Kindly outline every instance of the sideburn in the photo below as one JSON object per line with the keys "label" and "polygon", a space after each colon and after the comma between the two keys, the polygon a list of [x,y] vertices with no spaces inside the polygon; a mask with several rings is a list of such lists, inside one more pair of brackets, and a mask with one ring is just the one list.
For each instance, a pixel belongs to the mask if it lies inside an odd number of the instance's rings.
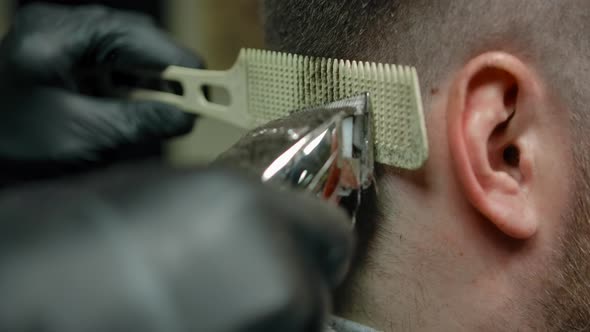
{"label": "sideburn", "polygon": [[566,229],[560,240],[560,248],[561,256],[557,263],[550,286],[541,304],[546,322],[548,331],[587,331],[590,327],[590,170],[590,163],[584,155],[588,151],[580,151],[582,158],[575,158],[576,187],[571,198],[571,209],[563,218]]}

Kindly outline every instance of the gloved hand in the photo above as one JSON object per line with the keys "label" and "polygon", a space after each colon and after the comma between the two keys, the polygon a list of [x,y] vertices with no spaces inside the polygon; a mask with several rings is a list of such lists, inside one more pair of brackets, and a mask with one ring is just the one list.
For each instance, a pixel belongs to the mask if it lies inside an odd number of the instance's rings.
{"label": "gloved hand", "polygon": [[16,188],[0,194],[0,331],[90,332],[95,331],[155,332],[202,331],[253,331],[262,332],[317,331],[329,305],[329,290],[343,278],[352,252],[352,235],[350,223],[341,212],[309,197],[274,190],[244,178],[220,171],[191,172],[134,167],[68,182],[51,182]]}
{"label": "gloved hand", "polygon": [[92,91],[99,96],[84,95],[93,83],[79,73],[91,72],[106,66],[115,70],[161,70],[170,65],[201,67],[201,61],[187,50],[177,45],[146,17],[136,14],[115,11],[104,7],[64,7],[52,5],[32,5],[18,12],[12,27],[0,45],[0,168],[6,182],[8,177],[27,178],[44,174],[38,172],[54,173],[138,155],[142,157],[158,150],[163,139],[186,133],[192,128],[194,117],[184,113],[170,105],[155,102],[123,100],[101,96],[101,91]]}

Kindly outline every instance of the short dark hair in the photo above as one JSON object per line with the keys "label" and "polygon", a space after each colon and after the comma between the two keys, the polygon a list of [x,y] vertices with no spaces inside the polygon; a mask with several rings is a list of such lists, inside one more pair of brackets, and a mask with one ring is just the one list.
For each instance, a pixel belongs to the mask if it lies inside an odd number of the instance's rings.
{"label": "short dark hair", "polygon": [[324,0],[307,0],[303,1],[293,0],[265,0],[264,13],[267,44],[277,50],[315,56],[338,58],[357,58],[362,57],[359,51],[365,49],[370,49],[376,36],[374,35],[376,24],[391,8],[393,2],[394,7],[397,1],[363,0],[342,0],[338,1]]}
{"label": "short dark hair", "polygon": [[587,148],[590,144],[588,129],[590,122],[590,93],[588,89],[590,77],[590,21],[588,17],[590,2],[581,0],[546,1],[532,0],[318,0],[264,0],[264,10],[266,38],[269,47],[281,51],[317,56],[393,63],[416,66],[426,103],[430,91],[454,70],[479,53],[495,50],[510,52],[524,59],[541,75],[556,100],[571,111],[570,129],[577,143],[574,148],[576,175],[576,190],[573,196],[572,209],[564,219],[570,224],[560,242],[562,246],[561,268],[554,267],[555,280],[546,290],[540,305],[544,308],[547,328],[553,330],[587,330],[590,311],[590,284],[587,279],[590,268],[590,196],[587,191],[590,186],[590,153]]}
{"label": "short dark hair", "polygon": [[[590,54],[590,22],[585,15],[590,9],[590,3],[578,0],[552,1],[524,0],[520,1],[504,0],[493,1],[479,0],[264,0],[263,9],[267,47],[276,50],[307,55],[367,61],[374,61],[416,66],[423,86],[422,92],[428,91],[454,68],[478,53],[488,50],[504,50],[516,53],[536,64],[558,91],[562,92],[564,100],[568,102],[586,94],[587,84],[576,88],[571,83],[579,80],[579,71],[590,72],[590,62],[583,64],[587,68],[580,69],[581,63],[572,64],[572,54],[583,56]],[[578,67],[568,73],[564,69]]]}

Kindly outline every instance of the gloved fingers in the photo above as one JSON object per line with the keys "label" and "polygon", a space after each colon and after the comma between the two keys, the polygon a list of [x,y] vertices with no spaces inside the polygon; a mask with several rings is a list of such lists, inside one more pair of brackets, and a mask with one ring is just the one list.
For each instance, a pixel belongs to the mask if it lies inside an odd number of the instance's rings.
{"label": "gloved fingers", "polygon": [[111,65],[120,70],[139,68],[160,70],[170,65],[174,65],[197,68],[203,68],[203,62],[198,56],[188,49],[178,44],[169,36],[155,25],[149,17],[135,13],[120,11],[115,11],[102,7],[87,6],[89,7],[78,7],[74,10],[82,17],[87,16],[91,19],[85,27],[91,37],[87,49],[96,51],[92,60],[97,64]]}
{"label": "gloved fingers", "polygon": [[[265,229],[276,232],[275,237],[285,236],[287,242],[294,241],[294,251],[312,265],[312,269],[321,273],[321,278],[330,286],[335,286],[340,283],[348,270],[354,247],[354,233],[350,220],[343,211],[302,193],[279,192],[262,184],[257,180],[241,176],[232,171],[213,170],[195,177],[187,176],[177,188],[185,187],[200,186],[208,190],[193,190],[190,195],[182,195],[183,199],[189,197],[187,205],[176,206],[175,211],[180,212],[186,209],[186,215],[191,215],[191,210],[199,207],[203,211],[207,210],[213,215],[225,217],[212,219],[232,220],[226,227],[234,230],[238,227],[260,227],[255,225],[262,222]],[[251,221],[245,222],[234,223],[242,219]],[[171,206],[180,202],[166,204]],[[199,206],[195,202],[206,205]],[[220,223],[215,227],[223,227]]]}
{"label": "gloved fingers", "polygon": [[283,193],[268,199],[272,202],[268,206],[274,206],[282,216],[288,218],[294,233],[301,246],[319,267],[330,286],[335,287],[343,280],[348,270],[353,254],[355,244],[351,222],[344,212],[337,208],[308,195],[303,193]]}
{"label": "gloved fingers", "polygon": [[[288,193],[278,193],[259,184],[214,171],[200,174],[157,167],[144,168],[138,165],[66,180],[17,189],[0,196],[0,219],[6,215],[18,228],[13,232],[2,255],[15,263],[10,273],[0,280],[0,286],[10,290],[0,303],[8,309],[1,313],[18,314],[1,321],[2,326],[20,327],[41,311],[50,318],[43,322],[63,332],[70,318],[94,324],[96,330],[107,330],[113,326],[126,326],[127,330],[170,331],[174,325],[188,331],[318,331],[329,306],[328,285],[305,254],[305,243],[289,231],[291,219],[304,218],[280,206],[276,209],[258,203],[285,203],[283,199],[270,199],[259,191],[268,191],[270,197],[283,196],[296,207],[303,208],[309,205]],[[251,195],[241,198],[244,204],[215,197],[206,201],[214,182],[221,182],[218,190],[226,191],[234,185]],[[84,285],[87,280],[93,281],[93,287],[72,288],[71,285]],[[36,209],[22,211],[22,207],[38,201]],[[24,252],[19,248],[31,244],[37,249]],[[273,224],[287,232],[273,232]],[[311,206],[311,212],[324,213]],[[73,308],[77,315],[67,315]],[[219,229],[220,223],[230,227]],[[265,198],[262,202],[250,198]],[[51,261],[56,264],[38,264]],[[61,293],[58,302],[54,296]],[[40,219],[44,225],[36,225]]]}
{"label": "gloved fingers", "polygon": [[[16,112],[5,112],[0,128],[0,156],[6,159],[23,160],[75,160],[98,161],[101,157],[100,153],[128,146],[161,143],[164,139],[190,132],[194,122],[194,116],[183,112],[171,105],[157,102],[95,98],[71,93],[58,89],[45,88],[32,91],[31,95],[16,97],[24,106]],[[38,112],[39,109],[51,110],[46,112]],[[19,128],[29,128],[25,133]]]}
{"label": "gloved fingers", "polygon": [[161,102],[96,98],[77,95],[71,95],[70,99],[72,112],[78,113],[73,116],[78,118],[82,122],[77,126],[84,132],[80,132],[80,136],[90,143],[96,142],[99,149],[113,148],[123,145],[130,145],[151,142],[159,142],[165,139],[188,133],[194,125],[195,116],[181,111],[175,106]]}
{"label": "gloved fingers", "polygon": [[[208,307],[199,311],[199,315],[205,315],[213,325],[238,323],[227,330],[236,331],[238,326],[243,326],[245,331],[316,331],[329,307],[329,288],[338,282],[346,270],[352,245],[352,229],[348,226],[346,217],[335,209],[289,192],[278,192],[254,180],[218,170],[209,170],[200,174],[178,173],[166,179],[165,173],[158,173],[159,182],[145,181],[141,184],[129,186],[129,190],[139,190],[143,192],[156,191],[171,194],[158,196],[158,201],[147,200],[135,206],[143,206],[140,218],[145,231],[150,224],[148,235],[142,238],[143,250],[153,263],[167,273],[161,275],[161,280],[167,280],[178,296],[179,307],[186,308],[183,317],[195,317],[195,300],[206,298]],[[171,243],[166,248],[175,252],[175,257],[185,257],[185,260],[163,260],[159,247],[154,246],[160,241]],[[223,306],[226,317],[215,317],[214,309]],[[146,223],[151,218],[168,221],[165,223]],[[111,190],[118,197],[127,190]],[[125,198],[116,198],[116,204],[125,203]],[[240,321],[232,321],[227,317],[241,317]],[[197,283],[200,289],[193,289]]]}
{"label": "gloved fingers", "polygon": [[65,81],[66,86],[71,86],[69,74],[77,69],[94,68],[101,65],[111,65],[120,70],[147,69],[160,70],[170,65],[177,65],[198,68],[203,68],[203,62],[192,52],[176,43],[162,31],[146,16],[132,13],[117,11],[101,6],[84,6],[72,7],[44,4],[34,4],[25,7],[18,11],[12,26],[1,45],[3,57],[0,61],[0,65],[19,73],[19,78],[46,82],[54,84],[58,81]]}

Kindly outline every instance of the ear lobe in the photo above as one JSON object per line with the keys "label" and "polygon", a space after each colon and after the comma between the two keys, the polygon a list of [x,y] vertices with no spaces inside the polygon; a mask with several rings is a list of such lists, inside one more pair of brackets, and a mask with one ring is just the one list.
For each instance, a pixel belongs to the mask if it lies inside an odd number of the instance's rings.
{"label": "ear lobe", "polygon": [[464,192],[471,204],[501,231],[514,238],[525,239],[534,235],[539,225],[534,206],[528,195],[528,191],[532,175],[532,133],[535,129],[532,123],[534,94],[531,87],[535,86],[534,77],[522,62],[509,54],[493,52],[483,54],[469,62],[458,75],[452,83],[447,113],[448,135],[453,165]]}

